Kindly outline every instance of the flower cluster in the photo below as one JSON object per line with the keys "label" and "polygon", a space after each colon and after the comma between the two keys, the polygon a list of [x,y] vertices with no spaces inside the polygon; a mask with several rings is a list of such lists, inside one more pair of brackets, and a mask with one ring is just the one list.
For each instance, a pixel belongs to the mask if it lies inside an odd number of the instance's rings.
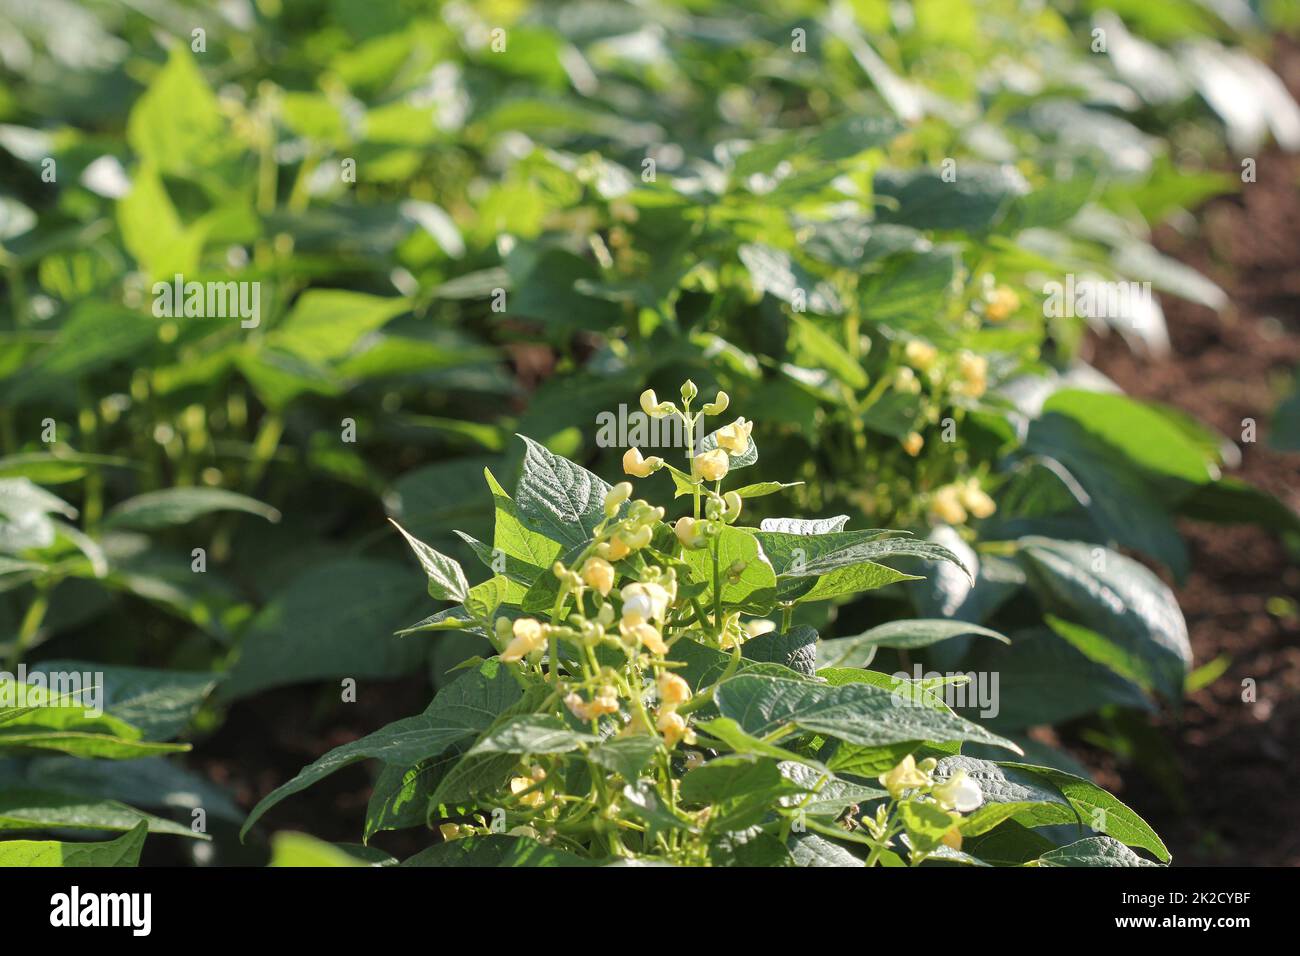
{"label": "flower cluster", "polygon": [[953,525],[963,524],[971,517],[982,519],[991,516],[996,510],[996,505],[992,498],[982,489],[978,478],[972,477],[964,481],[951,483],[938,488],[929,496],[929,510],[933,520]]}
{"label": "flower cluster", "polygon": [[961,850],[962,838],[959,825],[964,815],[973,812],[983,804],[983,794],[978,782],[960,768],[941,782],[936,782],[933,775],[938,763],[934,758],[926,758],[918,763],[909,753],[892,769],[878,778],[892,800],[892,805],[882,804],[875,817],[864,817],[863,823],[876,839],[886,842],[892,837],[899,805],[911,801],[933,804],[950,818],[951,824],[944,832],[941,840],[942,844],[954,850]]}

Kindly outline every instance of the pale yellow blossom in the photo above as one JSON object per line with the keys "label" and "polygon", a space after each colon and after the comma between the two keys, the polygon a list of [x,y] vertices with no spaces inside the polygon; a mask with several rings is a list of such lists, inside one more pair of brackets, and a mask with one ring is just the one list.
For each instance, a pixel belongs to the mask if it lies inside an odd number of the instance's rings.
{"label": "pale yellow blossom", "polygon": [[729,470],[730,465],[727,454],[722,448],[716,448],[697,455],[693,460],[692,466],[695,474],[709,481],[718,481],[725,477]]}

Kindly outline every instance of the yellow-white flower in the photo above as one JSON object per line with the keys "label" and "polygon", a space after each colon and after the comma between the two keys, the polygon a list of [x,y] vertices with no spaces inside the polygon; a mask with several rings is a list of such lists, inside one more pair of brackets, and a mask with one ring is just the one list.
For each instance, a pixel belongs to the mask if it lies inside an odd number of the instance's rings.
{"label": "yellow-white flower", "polygon": [[960,850],[962,846],[962,836],[958,826],[954,824],[945,832],[941,838],[942,844],[954,850]]}
{"label": "yellow-white flower", "polygon": [[938,354],[935,347],[923,341],[913,339],[906,344],[904,352],[907,362],[916,368],[926,372],[934,363]]}
{"label": "yellow-white flower", "polygon": [[729,405],[729,397],[726,392],[719,390],[714,401],[710,403],[705,404],[702,409],[705,414],[710,415],[719,415],[725,411]]}
{"label": "yellow-white flower", "polygon": [[948,524],[960,524],[966,521],[967,513],[960,499],[960,488],[955,485],[945,485],[938,489],[932,497],[930,507],[931,514],[939,520]]}
{"label": "yellow-white flower", "polygon": [[743,417],[739,417],[732,423],[720,429],[716,432],[717,445],[733,456],[740,456],[746,453],[749,447],[753,422],[748,421]]}
{"label": "yellow-white flower", "polygon": [[675,706],[685,702],[690,699],[691,695],[689,684],[681,677],[665,670],[659,677],[657,683],[660,699],[665,705]]}
{"label": "yellow-white flower", "polygon": [[665,617],[670,600],[670,595],[664,587],[656,583],[635,582],[625,586],[620,593],[623,603],[622,615],[624,619],[632,618],[637,621],[653,620],[661,622]]}
{"label": "yellow-white flower", "polygon": [[615,515],[624,502],[628,500],[632,492],[632,485],[627,482],[620,482],[612,487],[604,502],[604,510],[607,517],[611,517]]}
{"label": "yellow-white flower", "polygon": [[697,455],[692,462],[694,474],[709,481],[718,481],[725,477],[729,470],[729,461],[726,451],[720,448],[716,448]]}
{"label": "yellow-white flower", "polygon": [[[521,776],[510,779],[510,789],[512,794],[520,794],[532,787],[540,781]],[[534,808],[542,806],[545,802],[545,796],[541,790],[535,790],[520,797],[521,804]]]}
{"label": "yellow-white flower", "polygon": [[963,813],[969,813],[979,808],[983,802],[983,794],[978,782],[966,774],[964,770],[959,769],[944,782],[933,787],[931,793],[944,810],[953,810]]}
{"label": "yellow-white flower", "polygon": [[960,489],[959,495],[962,506],[968,510],[975,518],[987,518],[996,511],[996,505],[992,498],[981,489],[977,479],[971,477]]}
{"label": "yellow-white flower", "polygon": [[701,523],[689,516],[682,516],[674,525],[674,532],[684,548],[691,549],[698,547],[703,542],[703,536],[699,527]]}
{"label": "yellow-white flower", "polygon": [[961,380],[959,391],[966,395],[977,398],[984,394],[987,387],[987,368],[988,364],[986,359],[968,351],[963,351],[958,358],[958,369]]}
{"label": "yellow-white flower", "polygon": [[747,637],[751,639],[776,630],[776,623],[767,619],[756,619],[746,622],[743,626],[743,630]]}
{"label": "yellow-white flower", "polygon": [[664,463],[662,458],[656,457],[644,458],[640,450],[634,447],[629,449],[623,456],[622,463],[625,472],[635,477],[644,478],[658,470]]}
{"label": "yellow-white flower", "polygon": [[672,413],[676,409],[672,402],[660,402],[653,389],[647,389],[640,395],[640,405],[645,414],[654,418],[660,418]]}
{"label": "yellow-white flower", "polygon": [[623,641],[627,646],[632,647],[643,645],[653,653],[663,655],[668,649],[660,632],[651,622],[635,618],[625,617],[620,620],[619,629]]}
{"label": "yellow-white flower", "polygon": [[603,596],[608,596],[613,586],[615,578],[615,569],[608,561],[600,557],[591,557],[584,563],[581,573],[583,581],[590,587],[596,590]]}
{"label": "yellow-white flower", "polygon": [[536,620],[531,618],[520,618],[513,623],[513,638],[501,655],[501,660],[508,662],[519,661],[544,645],[546,641],[546,635],[544,626]]}
{"label": "yellow-white flower", "polygon": [[1003,285],[996,288],[985,309],[985,314],[991,322],[1002,322],[1020,308],[1020,300],[1018,294],[1008,286]]}
{"label": "yellow-white flower", "polygon": [[662,707],[657,715],[656,726],[664,737],[667,744],[671,749],[679,740],[685,739],[688,743],[694,741],[694,734],[688,729],[685,719],[672,708],[668,707]]}
{"label": "yellow-white flower", "polygon": [[597,546],[597,553],[602,557],[610,561],[618,561],[630,554],[632,550],[622,538],[616,535],[608,541]]}
{"label": "yellow-white flower", "polygon": [[891,770],[887,773],[879,776],[878,780],[886,789],[894,799],[899,799],[905,790],[927,786],[930,782],[930,776],[918,768],[912,755],[908,754]]}

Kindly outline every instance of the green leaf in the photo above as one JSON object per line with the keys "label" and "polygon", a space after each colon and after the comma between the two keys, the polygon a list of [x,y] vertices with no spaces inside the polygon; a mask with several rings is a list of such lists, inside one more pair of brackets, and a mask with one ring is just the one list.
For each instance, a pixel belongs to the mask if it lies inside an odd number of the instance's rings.
{"label": "green leaf", "polygon": [[420,596],[417,581],[408,568],[391,562],[360,558],[346,558],[308,567],[273,597],[252,620],[243,634],[240,657],[218,695],[231,700],[268,688],[298,682],[343,676],[356,678],[397,676],[416,668],[426,655],[421,642],[412,642],[393,635],[398,628],[416,616]]}
{"label": "green leaf", "polygon": [[128,499],[111,510],[105,519],[105,526],[117,529],[127,528],[148,530],[187,523],[201,516],[218,511],[239,511],[260,516],[271,522],[279,522],[281,515],[275,508],[244,495],[222,489],[204,488],[174,487],[144,494]]}
{"label": "green leaf", "polygon": [[826,768],[819,762],[814,759],[803,756],[754,736],[745,732],[737,722],[730,718],[721,717],[708,721],[700,721],[696,723],[696,728],[721,742],[732,751],[739,754],[770,757],[783,762],[793,762],[803,764],[819,772],[825,772]]}
{"label": "green leaf", "polygon": [[1055,724],[1098,711],[1109,704],[1139,710],[1154,710],[1154,705],[1138,685],[1122,677],[1109,667],[1090,659],[1047,627],[1034,627],[1013,632],[1011,646],[982,642],[973,648],[960,666],[973,671],[1000,675],[996,714],[989,716],[989,722],[1001,730],[1019,729],[1041,724]]}
{"label": "green leaf", "polygon": [[389,764],[409,766],[438,755],[457,742],[476,736],[486,730],[501,713],[517,701],[522,693],[507,668],[496,661],[486,661],[477,670],[463,675],[438,694],[425,713],[397,721],[361,739],[334,749],[304,769],[295,777],[262,799],[248,816],[241,829],[241,839],[268,810],[287,797],[301,791],[340,769],[362,760],[380,759]]}
{"label": "green leaf", "polygon": [[218,101],[207,84],[185,44],[176,43],[171,48],[167,62],[155,75],[143,95],[136,101],[128,119],[126,134],[127,141],[136,155],[164,172],[186,175],[208,167],[233,153],[233,141],[229,135]]}
{"label": "green leaf", "polygon": [[943,836],[954,824],[953,818],[936,804],[913,799],[902,802],[898,808],[899,817],[905,828],[910,841],[912,853],[922,855],[926,854],[941,844]]}
{"label": "green leaf", "polygon": [[[849,515],[839,515],[833,517],[817,519],[779,518],[764,518],[760,523],[760,530],[764,532],[775,532],[793,535],[818,535],[843,531],[849,519]],[[877,536],[886,532],[869,532]]]}
{"label": "green leaf", "polygon": [[515,506],[522,521],[533,531],[570,547],[584,544],[593,537],[596,526],[604,519],[603,504],[610,487],[605,481],[578,465],[552,453],[541,445],[525,436],[519,436],[527,446],[521,474],[515,497]]}
{"label": "green leaf", "polygon": [[220,680],[215,673],[114,666],[79,660],[47,660],[29,667],[29,674],[42,673],[48,675],[77,673],[95,675],[97,701],[107,713],[131,725],[140,731],[142,739],[152,741],[168,740],[179,736]]}
{"label": "green leaf", "polygon": [[437,844],[400,863],[404,867],[558,867],[591,866],[594,862],[563,850],[549,847],[527,837],[491,834],[473,836]]}
{"label": "green leaf", "polygon": [[686,803],[715,804],[737,799],[761,800],[769,806],[780,796],[803,792],[799,785],[783,777],[775,761],[750,755],[735,755],[716,758],[685,774],[680,784],[680,799]]}
{"label": "green leaf", "polygon": [[159,168],[151,162],[145,162],[135,173],[130,192],[117,203],[117,221],[125,246],[148,277],[158,281],[153,289],[155,294],[163,291],[157,285],[172,283],[176,275],[187,276],[197,271],[207,229],[199,222],[188,228],[182,221],[159,174]]}
{"label": "green leaf", "polygon": [[407,299],[383,297],[345,290],[312,289],[299,296],[290,312],[268,337],[268,344],[288,352],[309,363],[317,364],[328,363],[345,357],[365,335],[375,331],[400,314],[410,309]]}
{"label": "green leaf", "polygon": [[767,245],[751,243],[740,245],[738,255],[746,268],[756,289],[770,294],[793,307],[797,311],[808,310],[819,314],[838,315],[843,311],[842,303],[831,284],[812,275],[784,252]]}
{"label": "green leaf", "polygon": [[864,867],[865,863],[842,846],[813,833],[793,834],[790,843],[790,851],[796,866],[803,867]]}
{"label": "green leaf", "polygon": [[717,548],[721,597],[724,605],[760,615],[770,611],[775,600],[777,580],[776,575],[753,534],[744,529],[724,525],[721,532],[714,540],[710,548],[685,551],[684,559],[691,569],[692,581],[705,584],[705,595],[700,598],[706,605],[713,600],[713,547]]}
{"label": "green leaf", "polygon": [[945,710],[939,710],[867,684],[826,685],[767,676],[740,674],[722,683],[713,694],[721,715],[735,719],[748,734],[762,737],[790,723],[808,732],[835,737],[850,743],[873,746],[919,740],[980,742],[1001,746],[1019,753],[1017,745]]}
{"label": "green leaf", "polygon": [[202,807],[209,816],[239,823],[245,815],[226,792],[197,773],[188,771],[177,762],[163,757],[152,757],[123,761],[83,759],[69,756],[46,756],[23,761],[20,772],[11,776],[0,770],[0,787],[22,786],[114,801],[136,807],[184,811],[187,817],[192,810]]}
{"label": "green leaf", "polygon": [[869,322],[912,328],[932,330],[936,335],[947,332],[936,320],[928,317],[945,315],[958,273],[958,256],[951,247],[938,248],[892,256],[880,264],[878,271],[861,277],[858,294],[862,313]]}
{"label": "green leaf", "polygon": [[1120,554],[1083,543],[1033,537],[1020,539],[1018,556],[1029,577],[1030,585],[1049,612],[1057,612],[1078,628],[1057,628],[1057,632],[1086,656],[1159,691],[1170,700],[1178,700],[1192,656],[1185,622],[1172,592],[1160,579],[1139,563]]}
{"label": "green leaf", "polygon": [[417,557],[428,578],[428,591],[430,596],[438,600],[464,602],[469,592],[469,586],[461,565],[454,559],[442,554],[435,549],[411,535],[395,521],[390,518],[390,522],[399,530]]}
{"label": "green leaf", "polygon": [[770,632],[748,640],[741,646],[744,658],[757,662],[774,662],[809,677],[814,676],[816,669],[818,635],[815,629],[806,625],[796,625],[786,632]]}
{"label": "green leaf", "polygon": [[972,634],[990,637],[1005,644],[1011,643],[1007,637],[988,628],[966,622],[943,619],[904,619],[880,625],[856,636],[826,640],[817,645],[816,656],[818,667],[865,667],[871,662],[877,648],[913,649],[926,646],[961,635]]}
{"label": "green leaf", "polygon": [[137,867],[148,828],[146,821],[141,821],[135,828],[114,840],[98,843],[71,843],[51,841],[32,841],[20,840],[0,842],[0,867]]}
{"label": "green leaf", "polygon": [[803,354],[803,363],[823,368],[850,388],[857,390],[865,389],[869,380],[861,365],[846,350],[843,346],[808,317],[795,314],[791,319],[796,341]]}
{"label": "green leaf", "polygon": [[546,715],[530,714],[511,718],[493,727],[478,740],[468,752],[467,756],[486,754],[552,754],[565,753],[599,742],[600,738],[588,733],[575,732],[560,718]]}
{"label": "green leaf", "polygon": [[1096,836],[1083,839],[1069,845],[1052,850],[1041,855],[1036,863],[1040,866],[1063,867],[1145,867],[1158,865],[1141,857],[1122,843],[1107,836]]}
{"label": "green leaf", "polygon": [[1141,817],[1118,799],[1090,781],[1056,769],[1013,763],[999,762],[999,766],[1027,772],[1054,786],[1069,802],[1073,813],[1058,805],[1036,806],[1016,816],[1020,822],[1032,826],[1081,822],[1127,845],[1149,850],[1162,862],[1169,862],[1170,853],[1159,837]]}
{"label": "green leaf", "polygon": [[742,498],[755,498],[769,495],[790,488],[802,485],[802,481],[787,483],[772,481],[766,481],[743,486],[734,490]]}
{"label": "green leaf", "polygon": [[610,738],[589,751],[587,756],[590,761],[606,769],[619,774],[629,783],[635,783],[658,751],[660,745],[658,736],[635,735]]}
{"label": "green leaf", "polygon": [[955,176],[948,182],[943,172],[929,169],[883,170],[876,175],[874,186],[876,196],[894,200],[881,208],[880,221],[904,224],[918,229],[959,230],[969,233],[979,233],[991,229],[1014,199],[1028,192],[1028,186],[1021,174],[1011,165],[991,166],[963,161],[955,168]]}
{"label": "green leaf", "polygon": [[353,867],[366,865],[347,852],[329,843],[303,833],[285,832],[275,834],[271,841],[272,853],[268,866],[280,868],[287,867]]}
{"label": "green leaf", "polygon": [[80,829],[130,832],[143,821],[150,832],[163,833],[201,839],[209,839],[204,835],[194,832],[187,826],[145,813],[113,800],[95,800],[53,791],[7,788],[0,791],[0,831],[18,830]]}

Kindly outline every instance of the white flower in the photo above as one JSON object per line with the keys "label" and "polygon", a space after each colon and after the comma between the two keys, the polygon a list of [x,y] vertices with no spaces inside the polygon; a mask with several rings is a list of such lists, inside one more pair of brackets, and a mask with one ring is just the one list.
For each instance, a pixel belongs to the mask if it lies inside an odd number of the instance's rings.
{"label": "white flower", "polygon": [[983,794],[978,782],[959,769],[945,782],[934,787],[931,793],[944,809],[953,810],[963,813],[969,813],[979,808],[983,802]]}
{"label": "white flower", "polygon": [[658,584],[637,582],[625,586],[620,593],[623,601],[622,616],[637,621],[655,620],[662,621],[666,613],[670,600],[670,596],[665,588]]}

